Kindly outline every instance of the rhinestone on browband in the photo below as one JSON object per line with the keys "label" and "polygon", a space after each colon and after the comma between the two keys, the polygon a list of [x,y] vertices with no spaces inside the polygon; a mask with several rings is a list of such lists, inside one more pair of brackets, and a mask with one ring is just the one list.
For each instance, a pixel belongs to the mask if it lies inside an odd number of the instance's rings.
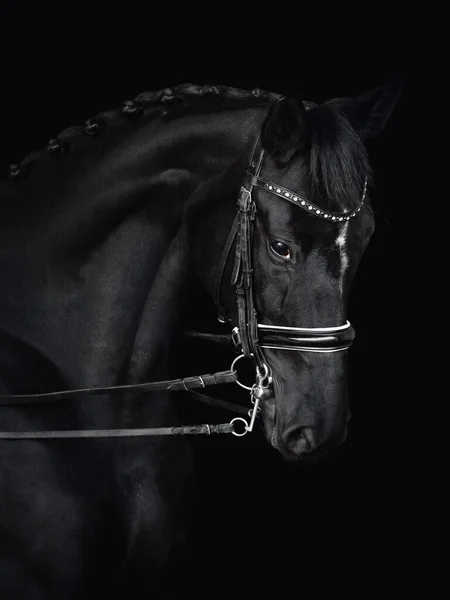
{"label": "rhinestone on browband", "polygon": [[361,209],[365,199],[367,188],[367,177],[364,183],[362,198],[360,203],[356,209],[346,213],[336,213],[324,210],[318,206],[311,202],[294,193],[290,190],[281,186],[268,182],[263,179],[258,177],[255,184],[269,192],[291,202],[296,205],[302,208],[307,212],[313,215],[328,221],[337,222],[348,221],[359,213]]}

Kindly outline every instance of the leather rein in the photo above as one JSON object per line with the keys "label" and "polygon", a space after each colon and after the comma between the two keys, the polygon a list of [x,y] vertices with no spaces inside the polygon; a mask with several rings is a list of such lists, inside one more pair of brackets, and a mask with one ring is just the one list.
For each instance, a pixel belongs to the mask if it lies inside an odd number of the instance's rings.
{"label": "leather rein", "polygon": [[[234,244],[235,250],[231,283],[235,289],[237,301],[237,321],[230,335],[219,335],[197,332],[186,332],[189,335],[217,342],[232,341],[239,354],[228,371],[157,382],[96,388],[79,389],[38,394],[0,395],[0,406],[13,406],[61,401],[68,398],[79,398],[95,395],[124,394],[130,392],[189,391],[200,401],[250,417],[249,423],[244,417],[236,417],[228,423],[165,427],[122,429],[0,432],[0,440],[39,440],[89,438],[107,438],[175,435],[205,435],[230,433],[240,437],[253,430],[255,420],[260,410],[259,403],[273,393],[271,370],[265,360],[263,348],[271,349],[329,353],[347,350],[353,341],[355,333],[349,322],[335,327],[315,328],[293,327],[259,324],[253,296],[252,241],[256,209],[252,194],[254,188],[259,187],[271,194],[293,203],[316,217],[336,223],[348,221],[359,213],[366,197],[367,179],[364,185],[362,198],[357,208],[349,212],[337,213],[326,211],[286,188],[265,180],[260,176],[264,157],[259,135],[238,198],[238,211],[224,247],[215,280],[214,300],[218,310],[218,318],[221,323],[232,322],[221,306],[221,290],[226,266]],[[244,407],[196,393],[195,389],[227,383],[235,383],[250,392],[252,407],[249,411]],[[252,360],[255,365],[255,383],[250,387],[239,382],[235,364],[244,357]]]}

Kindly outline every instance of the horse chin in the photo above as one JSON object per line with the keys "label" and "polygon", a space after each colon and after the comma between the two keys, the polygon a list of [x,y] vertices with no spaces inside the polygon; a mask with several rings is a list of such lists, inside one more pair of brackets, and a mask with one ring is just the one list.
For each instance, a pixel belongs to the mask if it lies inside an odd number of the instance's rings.
{"label": "horse chin", "polygon": [[264,437],[269,444],[280,453],[285,461],[299,465],[309,464],[311,462],[315,462],[316,458],[320,458],[321,452],[319,451],[314,452],[309,455],[305,453],[296,454],[290,451],[284,447],[279,438],[279,435],[276,426],[276,410],[275,397],[273,396],[263,402],[261,416],[262,416],[261,423]]}
{"label": "horse chin", "polygon": [[292,453],[287,451],[279,441],[279,439],[275,424],[268,426],[264,421],[263,426],[263,430],[266,441],[276,450],[279,452],[285,461],[298,464],[307,462],[305,459],[305,455],[296,455]]}
{"label": "horse chin", "polygon": [[275,397],[273,396],[263,402],[261,415],[262,427],[264,438],[270,445],[280,453],[284,460],[291,462],[301,462],[303,457],[301,456],[296,456],[286,450],[280,442],[276,426],[276,408]]}
{"label": "horse chin", "polygon": [[278,432],[276,426],[276,408],[275,395],[273,395],[264,401],[261,406],[261,423],[264,437],[269,444],[280,453],[285,461],[298,463],[304,460],[304,455],[296,455],[286,450],[280,441]]}
{"label": "horse chin", "polygon": [[264,401],[263,405],[261,407],[261,418],[263,433],[266,440],[274,449],[280,450],[278,442],[278,438],[276,428],[276,410],[275,399],[273,396],[268,399]]}

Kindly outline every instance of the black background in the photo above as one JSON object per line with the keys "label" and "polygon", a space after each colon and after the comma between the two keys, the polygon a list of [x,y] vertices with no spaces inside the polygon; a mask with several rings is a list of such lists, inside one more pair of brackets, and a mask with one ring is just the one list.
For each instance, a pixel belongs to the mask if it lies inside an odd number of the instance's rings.
{"label": "black background", "polygon": [[[404,505],[405,460],[397,418],[400,411],[397,376],[386,327],[396,316],[395,282],[396,264],[394,242],[398,234],[396,213],[403,190],[405,137],[408,127],[407,109],[411,63],[401,38],[387,46],[382,32],[377,33],[377,51],[368,51],[370,40],[355,39],[348,51],[318,43],[306,50],[298,48],[294,51],[261,39],[261,29],[252,37],[250,24],[217,37],[193,33],[177,43],[177,35],[166,28],[161,38],[155,39],[155,30],[172,22],[153,20],[148,27],[153,32],[136,47],[132,29],[125,24],[105,41],[100,37],[107,25],[91,21],[87,13],[79,25],[69,26],[71,16],[56,26],[40,21],[32,36],[32,17],[28,14],[27,29],[19,15],[3,17],[2,68],[0,103],[0,168],[4,173],[9,163],[20,162],[29,152],[41,148],[62,129],[83,121],[140,93],[185,82],[230,85],[247,89],[257,87],[282,93],[298,92],[304,99],[319,102],[331,97],[356,95],[400,75],[406,89],[385,131],[368,146],[377,184],[371,199],[376,215],[376,230],[357,276],[352,293],[349,315],[358,335],[350,353],[350,390],[353,418],[346,446],[319,464],[302,469],[287,463],[257,434],[241,439],[201,439],[194,442],[198,476],[198,488],[194,524],[196,543],[183,575],[186,589],[215,597],[226,589],[239,596],[246,590],[257,596],[276,588],[282,597],[287,589],[300,593],[306,582],[319,593],[324,586],[344,589],[351,583],[362,590],[401,584],[401,566],[411,538],[410,517]],[[189,364],[176,363],[202,372],[228,367],[230,356],[197,347],[189,353]],[[191,419],[213,422],[227,416],[192,407]],[[173,358],[178,362],[182,359],[181,345]],[[233,58],[226,55],[232,48],[237,51]],[[199,53],[191,51],[194,40]],[[259,54],[259,44],[266,50]]]}

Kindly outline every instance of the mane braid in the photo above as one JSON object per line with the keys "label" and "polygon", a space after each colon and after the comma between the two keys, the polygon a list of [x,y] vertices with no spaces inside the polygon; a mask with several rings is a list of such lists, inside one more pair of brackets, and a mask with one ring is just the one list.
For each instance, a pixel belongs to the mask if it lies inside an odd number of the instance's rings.
{"label": "mane braid", "polygon": [[349,209],[349,202],[356,205],[361,199],[366,178],[370,183],[371,171],[365,146],[350,124],[346,116],[335,107],[324,104],[307,113],[311,135],[310,162],[310,174],[312,191],[323,198],[335,201]]}
{"label": "mane braid", "polygon": [[147,117],[154,108],[154,116],[162,116],[166,118],[173,118],[189,111],[219,108],[238,108],[252,99],[255,105],[265,104],[278,98],[278,94],[257,88],[250,90],[245,90],[227,86],[209,85],[200,85],[185,83],[177,85],[172,88],[166,88],[156,91],[149,91],[141,93],[133,100],[122,103],[121,107],[103,112],[90,119],[82,126],[72,126],[61,131],[55,138],[51,139],[45,148],[28,154],[19,164],[11,165],[9,169],[10,178],[21,179],[28,171],[28,167],[51,152],[62,150],[74,137],[84,134],[93,136],[100,135],[106,130],[105,121],[110,124],[112,120],[136,117],[145,111]]}

